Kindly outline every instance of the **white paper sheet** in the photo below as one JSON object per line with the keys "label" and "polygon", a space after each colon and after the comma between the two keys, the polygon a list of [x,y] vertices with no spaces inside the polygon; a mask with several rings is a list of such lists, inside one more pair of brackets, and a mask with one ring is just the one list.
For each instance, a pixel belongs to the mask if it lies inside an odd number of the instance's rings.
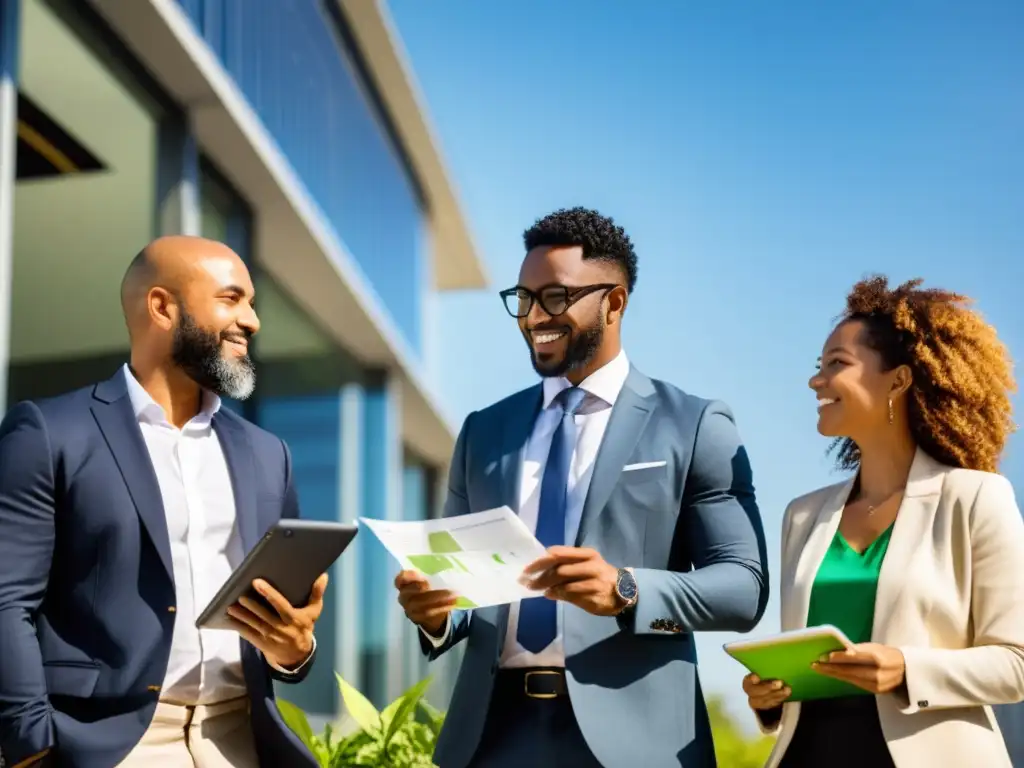
{"label": "white paper sheet", "polygon": [[450,589],[459,596],[458,608],[474,608],[505,604],[542,595],[518,583],[525,566],[545,554],[545,548],[529,531],[517,515],[507,506],[477,513],[435,520],[399,522],[360,518],[360,523],[371,530],[403,568],[417,571],[427,577],[433,589]]}

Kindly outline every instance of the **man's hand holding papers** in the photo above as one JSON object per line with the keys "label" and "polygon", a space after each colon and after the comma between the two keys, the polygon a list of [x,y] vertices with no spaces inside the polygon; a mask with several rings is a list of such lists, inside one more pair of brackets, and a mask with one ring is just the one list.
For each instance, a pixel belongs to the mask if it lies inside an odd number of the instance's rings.
{"label": "man's hand holding papers", "polygon": [[394,583],[399,592],[398,600],[408,619],[436,638],[441,636],[447,617],[457,604],[457,595],[449,590],[441,589],[431,589],[427,578],[416,570],[403,570],[397,575]]}

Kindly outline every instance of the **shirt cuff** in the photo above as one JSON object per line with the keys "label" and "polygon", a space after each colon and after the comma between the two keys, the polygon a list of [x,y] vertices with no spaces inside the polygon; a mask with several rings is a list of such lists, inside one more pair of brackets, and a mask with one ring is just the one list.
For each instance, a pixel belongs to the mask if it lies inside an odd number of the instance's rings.
{"label": "shirt cuff", "polygon": [[441,648],[448,640],[451,630],[451,615],[447,614],[443,633],[440,638],[434,636],[421,627],[420,630],[423,635],[432,645],[436,649]]}
{"label": "shirt cuff", "polygon": [[265,656],[264,657],[268,665],[278,672],[285,675],[294,675],[299,673],[309,662],[315,654],[317,647],[315,634],[312,639],[312,647],[310,653],[304,661],[296,667],[292,669],[288,669],[281,667],[273,662]]}

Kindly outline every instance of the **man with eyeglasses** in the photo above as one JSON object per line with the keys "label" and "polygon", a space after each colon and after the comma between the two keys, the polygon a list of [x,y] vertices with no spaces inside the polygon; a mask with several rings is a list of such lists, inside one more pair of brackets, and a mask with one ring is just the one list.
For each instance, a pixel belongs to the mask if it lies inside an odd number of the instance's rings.
{"label": "man with eyeglasses", "polygon": [[538,221],[524,236],[526,254],[516,286],[500,292],[510,315],[517,319],[541,383],[469,416],[462,427],[451,465],[445,516],[460,515],[508,504],[549,550],[524,575],[546,595],[504,607],[453,611],[454,595],[430,588],[424,577],[406,570],[396,577],[400,605],[421,630],[423,650],[432,660],[467,639],[464,660],[434,758],[440,768],[714,767],[715,759],[707,712],[698,684],[694,631],[750,631],[760,619],[768,597],[766,551],[748,460],[729,409],[723,403],[701,399],[646,376],[631,365],[621,345],[621,325],[637,276],[637,258],[628,235],[611,220],[589,209],[560,210]]}

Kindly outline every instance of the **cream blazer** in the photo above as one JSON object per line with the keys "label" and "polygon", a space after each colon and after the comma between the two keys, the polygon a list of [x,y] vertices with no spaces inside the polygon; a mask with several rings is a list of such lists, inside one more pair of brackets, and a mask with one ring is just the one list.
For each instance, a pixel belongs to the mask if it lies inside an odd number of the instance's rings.
{"label": "cream blazer", "polygon": [[[896,768],[1011,768],[1011,763],[991,705],[1024,701],[1024,525],[1010,483],[1000,475],[943,466],[918,449],[878,580],[872,641],[900,648],[906,660],[906,697],[894,693],[876,696],[882,729]],[[805,628],[813,579],[836,531],[853,484],[852,480],[821,489],[790,502],[783,520],[780,585],[782,630]],[[773,730],[779,736],[766,768],[777,767],[797,727],[801,704],[785,703],[781,719]]]}

